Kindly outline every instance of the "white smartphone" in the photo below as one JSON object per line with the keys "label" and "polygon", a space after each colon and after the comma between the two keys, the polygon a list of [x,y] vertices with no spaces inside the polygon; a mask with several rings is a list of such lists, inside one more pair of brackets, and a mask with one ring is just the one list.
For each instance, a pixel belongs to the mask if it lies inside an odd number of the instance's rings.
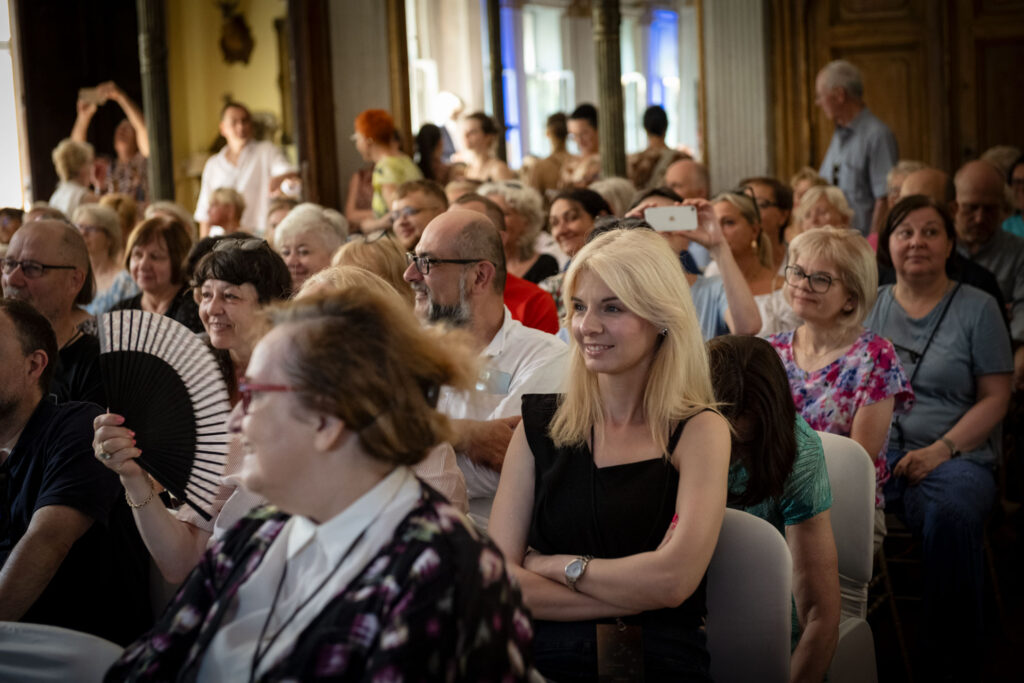
{"label": "white smartphone", "polygon": [[664,232],[687,231],[696,230],[698,226],[696,206],[688,206],[678,205],[674,206],[651,207],[644,211],[644,218],[655,230]]}

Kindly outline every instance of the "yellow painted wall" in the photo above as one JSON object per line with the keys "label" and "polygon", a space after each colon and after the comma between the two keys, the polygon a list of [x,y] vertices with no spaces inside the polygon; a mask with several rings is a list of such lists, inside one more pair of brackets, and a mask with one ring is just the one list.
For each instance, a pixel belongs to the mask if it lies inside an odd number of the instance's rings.
{"label": "yellow painted wall", "polygon": [[194,209],[199,187],[198,178],[189,176],[189,168],[202,171],[198,155],[204,155],[217,135],[220,109],[226,94],[248,106],[252,112],[271,111],[281,120],[282,106],[279,84],[278,44],[273,20],[287,15],[285,0],[242,0],[238,7],[250,29],[255,44],[248,63],[225,63],[219,44],[223,18],[214,0],[170,0],[166,3],[169,85],[172,143],[177,201],[190,211]]}

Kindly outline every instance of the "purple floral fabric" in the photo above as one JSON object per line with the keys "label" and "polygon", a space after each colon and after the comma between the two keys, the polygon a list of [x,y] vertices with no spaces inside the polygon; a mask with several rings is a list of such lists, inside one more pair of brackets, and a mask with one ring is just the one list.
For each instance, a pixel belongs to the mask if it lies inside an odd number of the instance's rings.
{"label": "purple floral fabric", "polygon": [[[864,330],[845,355],[821,369],[807,373],[797,365],[792,348],[794,330],[771,335],[768,339],[778,353],[785,367],[797,411],[813,429],[849,437],[855,415],[860,408],[895,396],[894,415],[908,412],[914,403],[914,394],[900,360],[890,342],[868,330]],[[887,437],[879,452],[870,454],[874,460],[876,472],[876,507],[883,507],[882,487],[890,475],[885,456],[888,441]]]}
{"label": "purple floral fabric", "polygon": [[[511,584],[500,551],[481,536],[459,511],[426,486],[421,502],[397,528],[393,537],[352,583],[333,599],[302,633],[286,656],[271,667],[259,680],[408,681],[526,681],[532,672],[532,626],[518,589]],[[200,662],[237,591],[260,562],[288,519],[287,515],[270,506],[255,509],[218,542],[204,556],[153,629],[127,649],[106,676],[106,681],[194,681]]]}

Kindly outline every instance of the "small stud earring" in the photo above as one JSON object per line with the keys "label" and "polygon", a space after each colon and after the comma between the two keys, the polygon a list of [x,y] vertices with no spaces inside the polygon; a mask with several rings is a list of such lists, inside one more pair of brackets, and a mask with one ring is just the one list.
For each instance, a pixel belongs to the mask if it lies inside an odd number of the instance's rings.
{"label": "small stud earring", "polygon": [[668,332],[668,328],[662,328],[659,333],[662,336],[667,336]]}

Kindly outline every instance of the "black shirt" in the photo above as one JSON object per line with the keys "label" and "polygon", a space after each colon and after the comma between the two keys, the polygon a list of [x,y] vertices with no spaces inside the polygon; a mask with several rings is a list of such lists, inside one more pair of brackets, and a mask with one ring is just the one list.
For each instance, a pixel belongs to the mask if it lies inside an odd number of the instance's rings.
{"label": "black shirt", "polygon": [[558,261],[552,256],[548,254],[541,254],[531,267],[521,278],[537,285],[543,280],[560,272]]}
{"label": "black shirt", "polygon": [[96,460],[92,451],[93,419],[103,411],[96,405],[78,402],[56,403],[44,398],[30,417],[10,455],[0,467],[0,566],[4,565],[15,546],[24,536],[37,509],[57,505],[75,509],[93,520],[93,524],[73,545],[52,580],[21,620],[28,622],[54,625],[90,633],[125,644],[151,625],[148,592],[149,559],[139,537],[116,475]]}
{"label": "black shirt", "polygon": [[[198,306],[195,301],[192,288],[184,284],[171,303],[164,315],[171,318],[184,325],[196,333],[202,333],[204,328],[198,314]],[[112,310],[142,310],[141,304],[143,292],[134,296],[124,299],[113,306]]]}
{"label": "black shirt", "polygon": [[78,337],[59,350],[58,360],[50,386],[50,391],[60,403],[71,401],[91,402],[101,406],[107,405],[98,359],[100,351],[99,341],[94,335],[80,332]]}
{"label": "black shirt", "polygon": [[[524,429],[535,463],[534,505],[528,538],[529,546],[544,554],[589,555],[600,558],[617,558],[655,550],[668,529],[675,511],[679,474],[665,457],[607,467],[597,467],[588,446],[556,447],[547,432],[557,407],[557,395],[526,395],[523,399],[522,416]],[[680,607],[646,612],[623,621],[635,620],[645,624],[663,623],[695,629],[701,626],[705,613],[705,583],[703,579],[697,590]],[[682,432],[681,425],[672,433],[668,446],[671,454]]]}

